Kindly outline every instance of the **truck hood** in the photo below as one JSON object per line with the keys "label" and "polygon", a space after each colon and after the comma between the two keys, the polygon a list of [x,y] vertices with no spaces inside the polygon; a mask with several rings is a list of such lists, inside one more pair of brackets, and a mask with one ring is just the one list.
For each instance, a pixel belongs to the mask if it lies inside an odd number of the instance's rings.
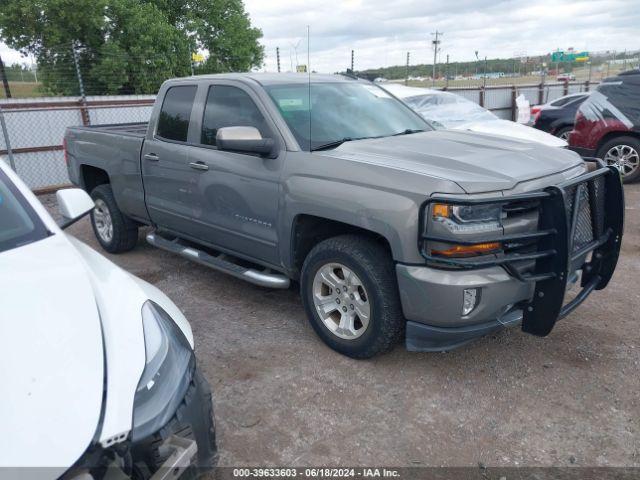
{"label": "truck hood", "polygon": [[540,143],[549,146],[562,148],[568,146],[567,142],[546,132],[515,122],[501,119],[497,119],[492,121],[475,122],[471,122],[456,126],[455,129],[460,130],[466,130],[475,132],[501,136]]}
{"label": "truck hood", "polygon": [[521,183],[563,172],[583,164],[583,160],[574,152],[568,150],[516,139],[456,130],[438,130],[421,133],[346,142],[336,149],[316,152],[350,161],[402,170],[412,173],[449,180],[457,184],[467,193],[478,193],[511,189]]}
{"label": "truck hood", "polygon": [[81,456],[95,435],[99,422],[103,397],[104,357],[100,317],[91,286],[82,261],[63,235],[57,234],[40,241],[0,254],[0,350],[3,354],[0,368],[3,396],[0,423],[5,440],[0,459],[0,467],[46,467],[19,472],[40,477],[56,477]]}

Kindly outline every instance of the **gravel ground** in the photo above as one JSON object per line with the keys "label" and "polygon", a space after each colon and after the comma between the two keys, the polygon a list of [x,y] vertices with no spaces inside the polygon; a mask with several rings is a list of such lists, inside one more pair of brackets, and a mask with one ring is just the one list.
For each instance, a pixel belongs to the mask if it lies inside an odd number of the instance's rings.
{"label": "gravel ground", "polygon": [[[491,335],[448,353],[408,353],[401,345],[390,353],[369,361],[354,361],[331,351],[316,337],[305,318],[297,291],[272,291],[256,287],[148,246],[141,237],[138,248],[128,254],[106,255],[122,267],[159,287],[175,301],[191,322],[195,336],[198,362],[214,390],[221,466],[393,465],[397,466],[640,466],[640,328],[640,295],[637,284],[640,277],[640,185],[626,186],[626,230],[620,264],[607,290],[594,293],[578,310],[557,325],[548,338],[537,338],[513,329]],[[100,251],[87,218],[70,228],[71,233]],[[40,198],[51,210],[56,206],[53,195]]]}

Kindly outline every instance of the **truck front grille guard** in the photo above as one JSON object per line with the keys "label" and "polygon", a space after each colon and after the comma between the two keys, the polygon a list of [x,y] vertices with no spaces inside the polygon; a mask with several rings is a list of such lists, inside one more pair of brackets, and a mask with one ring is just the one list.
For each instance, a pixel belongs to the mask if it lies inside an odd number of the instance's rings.
{"label": "truck front grille guard", "polygon": [[[504,197],[473,199],[461,197],[434,197],[428,200],[422,210],[420,248],[423,257],[433,266],[473,269],[500,266],[517,279],[524,282],[535,282],[534,296],[523,308],[523,331],[541,336],[547,335],[553,328],[556,322],[570,313],[593,291],[605,288],[614,272],[620,252],[624,218],[624,195],[618,169],[606,166],[598,159],[587,159],[595,164],[595,170],[542,191]],[[538,202],[538,229],[534,232],[495,236],[467,241],[430,235],[426,230],[425,214],[429,211],[428,205],[434,202],[461,205],[506,204],[517,202]],[[427,248],[427,241],[463,245],[499,242],[505,246],[505,254],[468,258],[445,258],[431,255]],[[581,290],[569,303],[563,304],[570,274],[582,268]],[[536,264],[529,272],[523,272],[519,267],[524,262]],[[516,251],[518,245],[527,245],[530,250],[523,253]]]}

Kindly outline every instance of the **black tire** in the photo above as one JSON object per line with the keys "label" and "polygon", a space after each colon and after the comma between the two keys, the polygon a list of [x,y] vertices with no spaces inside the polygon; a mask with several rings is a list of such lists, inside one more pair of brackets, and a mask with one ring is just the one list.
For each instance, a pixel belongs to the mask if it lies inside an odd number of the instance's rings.
{"label": "black tire", "polygon": [[136,246],[138,239],[138,225],[132,220],[123,214],[118,207],[110,185],[108,184],[103,184],[96,187],[91,193],[91,198],[96,202],[103,202],[107,209],[110,216],[113,229],[111,240],[106,240],[99,232],[96,222],[96,217],[95,210],[91,212],[91,222],[96,237],[103,248],[110,253],[120,253],[128,251],[132,249]]}
{"label": "black tire", "polygon": [[[314,330],[327,345],[338,352],[355,359],[366,359],[390,350],[403,336],[406,321],[403,315],[398,290],[394,263],[388,251],[373,239],[355,235],[344,235],[325,240],[314,247],[306,257],[302,270],[300,289],[303,304],[307,315]],[[353,339],[344,339],[337,336],[328,329],[316,311],[313,296],[313,284],[316,273],[324,266],[335,262],[340,263],[357,275],[366,291],[371,311],[368,325],[362,335]]]}
{"label": "black tire", "polygon": [[568,126],[560,128],[556,131],[554,135],[559,138],[563,138],[566,141],[568,141],[568,137],[564,138],[563,137],[573,130],[573,126]]}
{"label": "black tire", "polygon": [[[607,153],[613,148],[619,146],[627,146],[636,151],[636,155],[640,156],[640,139],[629,136],[621,136],[612,139],[602,145],[598,150],[596,156],[604,160]],[[634,169],[626,174],[621,172],[623,183],[632,183],[640,180],[640,164]]]}

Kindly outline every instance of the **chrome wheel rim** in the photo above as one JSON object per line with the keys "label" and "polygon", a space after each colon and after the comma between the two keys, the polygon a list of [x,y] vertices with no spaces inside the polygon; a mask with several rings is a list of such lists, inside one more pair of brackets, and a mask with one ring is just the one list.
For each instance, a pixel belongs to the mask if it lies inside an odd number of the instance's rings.
{"label": "chrome wheel rim", "polygon": [[609,149],[605,155],[604,159],[607,165],[613,166],[618,169],[623,176],[628,176],[635,172],[640,167],[640,155],[634,147],[625,144],[615,146]]}
{"label": "chrome wheel rim", "polygon": [[350,269],[339,263],[330,263],[324,265],[316,272],[313,283],[313,296],[314,306],[325,327],[334,335],[342,339],[353,340],[364,334],[368,327],[370,322],[371,309],[368,294],[360,278]]}
{"label": "chrome wheel rim", "polygon": [[563,132],[558,136],[558,137],[563,140],[568,141],[571,131],[572,130],[568,130]]}
{"label": "chrome wheel rim", "polygon": [[104,201],[98,198],[95,202],[95,207],[93,213],[93,219],[96,230],[100,239],[106,243],[110,243],[113,238],[113,224],[109,209]]}

